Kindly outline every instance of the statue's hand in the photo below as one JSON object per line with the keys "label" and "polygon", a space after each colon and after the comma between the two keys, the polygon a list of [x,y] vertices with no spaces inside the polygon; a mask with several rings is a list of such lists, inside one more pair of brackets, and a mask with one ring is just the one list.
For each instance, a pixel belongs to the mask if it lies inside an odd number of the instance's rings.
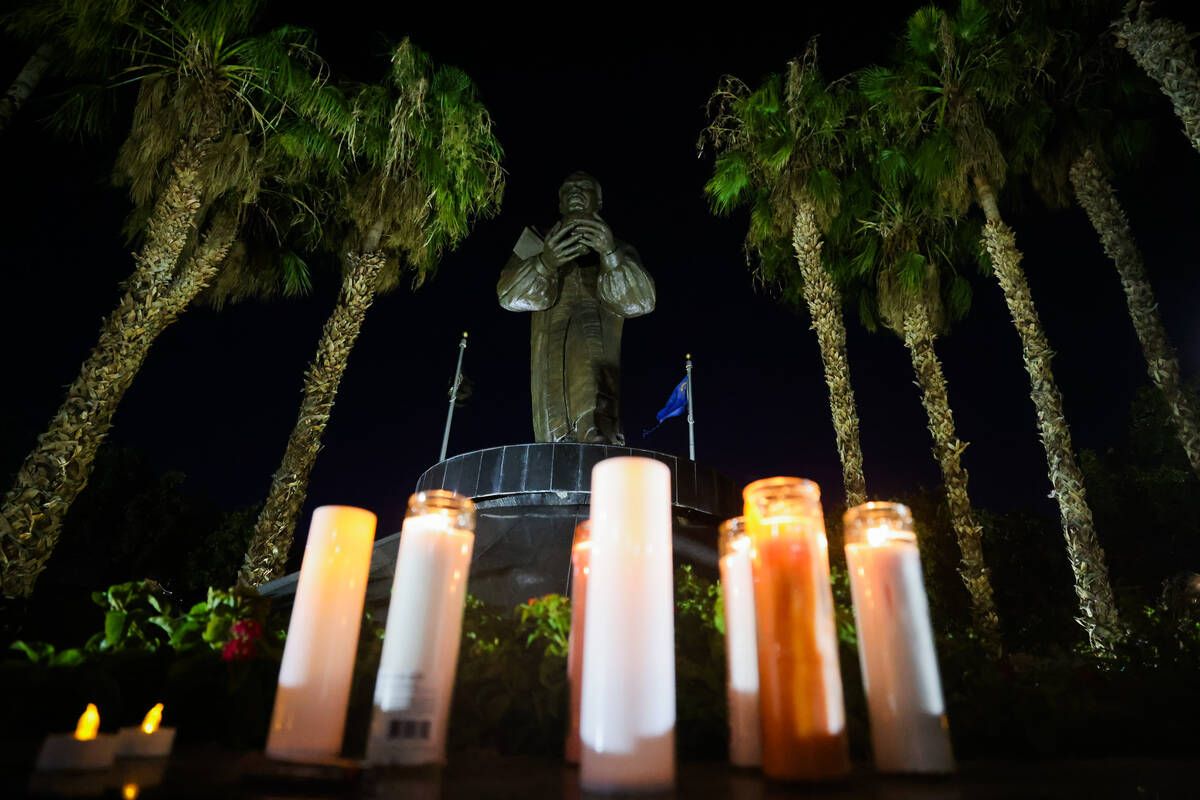
{"label": "statue's hand", "polygon": [[615,240],[611,229],[603,219],[594,214],[591,218],[584,218],[577,221],[576,225],[581,237],[581,241],[585,246],[603,256],[613,253],[616,249]]}
{"label": "statue's hand", "polygon": [[545,239],[541,256],[542,263],[548,268],[556,271],[567,262],[586,252],[586,247],[582,242],[582,233],[574,223],[567,223]]}

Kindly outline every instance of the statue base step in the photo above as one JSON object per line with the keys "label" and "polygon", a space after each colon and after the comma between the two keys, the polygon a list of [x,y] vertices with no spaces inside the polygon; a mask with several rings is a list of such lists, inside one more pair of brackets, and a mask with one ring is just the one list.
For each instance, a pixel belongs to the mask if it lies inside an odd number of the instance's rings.
{"label": "statue base step", "polygon": [[[662,461],[671,469],[674,555],[676,564],[692,563],[701,574],[715,578],[717,571],[717,528],[724,519],[741,514],[740,487],[711,468],[674,455],[625,447],[579,443],[536,443],[490,448],[455,456],[428,469],[419,479],[415,490],[446,489],[473,498],[477,509],[476,536],[468,587],[470,593],[489,604],[510,608],[545,593],[569,593],[571,543],[576,524],[589,516],[591,468],[602,459],[620,456],[642,456]],[[367,609],[381,622],[386,616],[400,534],[396,532],[375,541],[367,590]],[[290,605],[299,573],[294,573],[262,586],[262,593],[273,598],[279,607]]]}

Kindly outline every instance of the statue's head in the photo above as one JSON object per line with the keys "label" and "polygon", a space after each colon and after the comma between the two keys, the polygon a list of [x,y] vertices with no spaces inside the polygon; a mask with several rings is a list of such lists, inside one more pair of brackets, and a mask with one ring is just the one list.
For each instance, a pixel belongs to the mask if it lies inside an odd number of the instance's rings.
{"label": "statue's head", "polygon": [[567,176],[559,190],[559,213],[576,215],[598,212],[602,205],[602,197],[600,184],[595,178],[586,172],[576,171]]}

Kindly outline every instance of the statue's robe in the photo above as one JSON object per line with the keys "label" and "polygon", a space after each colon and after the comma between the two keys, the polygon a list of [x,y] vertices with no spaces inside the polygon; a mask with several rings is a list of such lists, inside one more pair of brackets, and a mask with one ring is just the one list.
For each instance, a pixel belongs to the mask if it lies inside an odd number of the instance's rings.
{"label": "statue's robe", "polygon": [[[623,320],[653,311],[656,298],[653,280],[641,265],[635,249],[617,241],[615,258],[608,265],[592,250],[563,265],[557,273],[547,268],[540,259],[543,238],[526,227],[501,275],[497,287],[500,304],[509,311],[531,311],[531,384],[534,429],[537,442],[575,441],[625,444],[619,413],[620,381],[620,343]],[[546,236],[557,232],[561,221]]]}

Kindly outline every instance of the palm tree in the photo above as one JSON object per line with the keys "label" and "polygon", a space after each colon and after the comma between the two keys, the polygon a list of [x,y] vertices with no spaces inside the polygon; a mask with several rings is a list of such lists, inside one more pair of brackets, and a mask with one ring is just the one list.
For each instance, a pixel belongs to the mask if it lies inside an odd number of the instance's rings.
{"label": "palm tree", "polygon": [[[1082,616],[1078,618],[1095,650],[1108,651],[1123,636],[1102,547],[1098,541],[1063,409],[1062,398],[1051,369],[1052,354],[1026,281],[1014,233],[1001,216],[997,195],[1007,175],[1007,160],[989,118],[1004,113],[1019,118],[1028,127],[1013,138],[1016,142],[1037,141],[1037,116],[1013,114],[1019,98],[1027,89],[1027,77],[1010,48],[1020,42],[1000,35],[990,15],[978,0],[962,0],[955,15],[929,5],[909,18],[900,65],[895,68],[872,67],[862,74],[860,87],[885,125],[911,141],[914,177],[939,199],[939,211],[961,218],[973,204],[980,206],[986,220],[981,237],[1020,339],[1055,499],[1058,505]],[[1009,156],[1022,156],[1018,147]]]}
{"label": "palm tree", "polygon": [[341,135],[355,162],[332,199],[329,233],[343,257],[341,287],[333,312],[325,324],[313,359],[306,372],[300,411],[256,526],[238,580],[255,587],[282,575],[307,490],[308,482],[350,353],[377,293],[395,288],[405,277],[405,265],[411,266],[414,289],[434,272],[441,253],[456,246],[468,234],[472,218],[498,211],[504,184],[500,146],[493,134],[491,119],[468,76],[457,68],[435,67],[427,55],[405,40],[392,50],[390,71],[382,83],[358,88],[341,113],[331,108],[312,134]]}
{"label": "palm tree", "polygon": [[1144,0],[1131,0],[1126,5],[1123,16],[1114,25],[1118,47],[1127,49],[1135,61],[1159,86],[1172,103],[1177,115],[1183,123],[1185,134],[1196,150],[1200,152],[1200,75],[1191,41],[1193,37],[1180,22],[1150,16],[1151,3]]}
{"label": "palm tree", "polygon": [[1146,107],[1153,86],[1104,46],[1108,17],[1105,8],[1085,8],[1072,7],[1061,15],[1024,10],[1016,17],[1022,32],[1033,31],[1049,41],[1049,47],[1035,48],[1045,54],[1036,67],[1050,78],[1040,84],[1039,101],[1051,124],[1031,166],[1034,187],[1051,208],[1063,208],[1073,201],[1085,211],[1105,251],[1115,264],[1151,379],[1163,395],[1182,446],[1194,470],[1200,475],[1200,414],[1194,394],[1184,388],[1179,361],[1162,322],[1142,258],[1127,216],[1109,179],[1113,165],[1131,169],[1148,147],[1153,110]]}
{"label": "palm tree", "polygon": [[87,483],[96,452],[110,428],[118,405],[154,341],[215,275],[233,243],[246,204],[254,200],[263,161],[252,139],[283,112],[282,102],[316,82],[297,61],[311,62],[310,33],[289,27],[258,38],[241,38],[257,8],[257,0],[233,3],[182,4],[178,9],[159,8],[156,25],[137,26],[130,47],[139,59],[126,78],[140,85],[133,126],[117,158],[116,179],[130,187],[135,208],[128,227],[142,240],[121,300],[102,325],[99,340],[68,390],[67,397],[22,464],[0,508],[0,591],[7,596],[28,596],[55,547],[67,509]]}
{"label": "palm tree", "polygon": [[901,338],[910,355],[932,439],[934,456],[941,470],[952,525],[961,553],[959,572],[970,597],[974,626],[986,648],[998,656],[1001,651],[1000,623],[982,547],[982,527],[976,522],[967,491],[967,475],[960,458],[968,444],[958,439],[943,370],[935,348],[936,338],[948,329],[950,321],[967,315],[973,291],[955,265],[969,259],[980,261],[977,226],[930,212],[935,199],[921,196],[912,179],[912,164],[907,154],[876,139],[879,129],[866,114],[860,120],[855,177],[857,185],[841,211],[858,220],[858,225],[841,227],[840,236],[828,244],[830,268],[844,286],[859,286],[859,313],[869,331],[882,323]]}
{"label": "palm tree", "polygon": [[[136,17],[147,17],[153,7],[139,0],[32,0],[1,16],[0,23],[14,37],[34,44],[33,51],[0,101],[0,134],[4,131],[46,75],[57,72],[75,76],[111,74],[113,62],[119,58],[132,32],[129,23]],[[101,109],[94,107],[87,110],[93,115]]]}
{"label": "palm tree", "polygon": [[725,76],[709,101],[710,123],[702,135],[701,148],[707,142],[717,154],[713,175],[705,187],[716,213],[725,214],[740,206],[750,206],[750,225],[746,240],[747,258],[757,257],[757,279],[801,295],[808,309],[821,352],[848,507],[865,502],[866,494],[858,416],[850,380],[841,294],[822,262],[823,232],[837,217],[839,187],[838,173],[845,160],[843,145],[846,103],[839,89],[826,83],[817,70],[815,43],[810,43],[803,59],[791,63],[786,78],[774,74],[754,91],[733,76]]}
{"label": "palm tree", "polygon": [[1069,174],[1077,199],[1100,238],[1103,248],[1117,269],[1135,330],[1147,362],[1149,375],[1165,399],[1179,439],[1194,471],[1200,474],[1200,415],[1194,395],[1184,387],[1178,358],[1159,315],[1157,303],[1127,217],[1112,186],[1106,178],[1100,160],[1092,149],[1087,149],[1074,161]]}

